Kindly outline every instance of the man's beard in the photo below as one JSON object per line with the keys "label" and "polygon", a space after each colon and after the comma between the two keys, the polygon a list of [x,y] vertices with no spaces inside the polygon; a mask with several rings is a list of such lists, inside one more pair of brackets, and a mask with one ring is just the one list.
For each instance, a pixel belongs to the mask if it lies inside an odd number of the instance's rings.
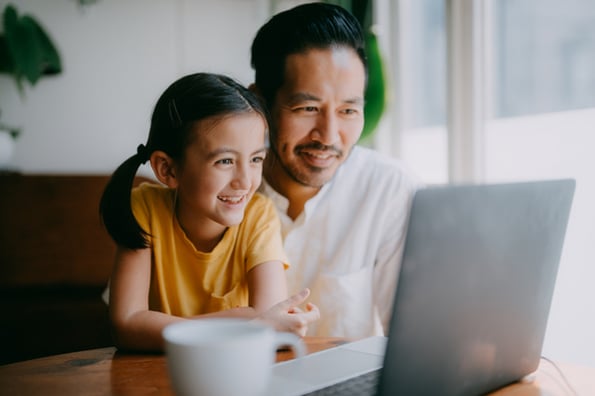
{"label": "man's beard", "polygon": [[[344,151],[334,146],[330,146],[324,145],[318,142],[311,142],[306,144],[296,146],[293,151],[296,162],[301,162],[301,166],[294,164],[284,162],[273,144],[271,148],[273,159],[294,182],[306,187],[316,188],[320,188],[334,176],[335,170],[332,175],[325,177],[321,174],[329,169],[309,165],[302,163],[300,159],[304,154],[300,151],[311,149],[319,151],[329,152],[340,161],[344,156]],[[321,177],[316,177],[317,173]]]}

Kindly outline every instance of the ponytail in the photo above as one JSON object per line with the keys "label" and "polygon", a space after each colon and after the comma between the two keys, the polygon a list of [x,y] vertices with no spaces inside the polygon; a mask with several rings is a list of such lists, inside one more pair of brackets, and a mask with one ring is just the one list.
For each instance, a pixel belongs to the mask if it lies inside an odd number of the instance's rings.
{"label": "ponytail", "polygon": [[138,249],[145,248],[149,246],[148,238],[149,234],[141,228],[133,214],[131,206],[131,191],[136,173],[140,165],[147,161],[149,156],[147,148],[143,145],[139,145],[136,154],[130,157],[119,166],[112,175],[105,188],[100,203],[100,213],[103,223],[111,237],[119,245],[131,249]]}

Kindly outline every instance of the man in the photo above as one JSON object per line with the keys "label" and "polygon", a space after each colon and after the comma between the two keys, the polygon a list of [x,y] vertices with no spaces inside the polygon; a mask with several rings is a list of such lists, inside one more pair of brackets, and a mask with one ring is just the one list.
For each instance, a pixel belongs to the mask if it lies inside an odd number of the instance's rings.
{"label": "man", "polygon": [[363,106],[367,75],[363,33],[356,19],[342,7],[321,3],[300,5],[274,16],[258,32],[252,44],[252,65],[255,70],[253,89],[263,97],[271,113],[271,149],[265,163],[262,191],[274,201],[281,219],[284,244],[292,266],[287,273],[290,291],[294,292],[307,287],[311,290],[310,300],[319,307],[321,319],[309,326],[308,335],[350,337],[355,338],[386,333],[403,249],[409,208],[416,183],[397,161],[356,145],[364,126]]}

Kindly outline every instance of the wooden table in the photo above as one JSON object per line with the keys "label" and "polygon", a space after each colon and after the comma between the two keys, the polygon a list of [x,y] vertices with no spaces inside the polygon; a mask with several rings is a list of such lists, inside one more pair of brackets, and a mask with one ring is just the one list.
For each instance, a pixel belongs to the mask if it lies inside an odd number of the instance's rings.
{"label": "wooden table", "polygon": [[[167,372],[165,356],[161,354],[131,354],[118,351],[114,347],[109,347],[59,355],[0,366],[0,395],[58,395],[63,396],[80,395],[173,395]],[[495,392],[491,396],[516,396],[595,395],[595,368],[558,364],[560,368],[576,392],[570,390],[561,375],[551,363],[543,360],[533,382],[515,384]],[[337,338],[305,338],[306,344],[309,353],[326,349],[346,342]],[[292,359],[292,352],[279,352],[278,361]]]}

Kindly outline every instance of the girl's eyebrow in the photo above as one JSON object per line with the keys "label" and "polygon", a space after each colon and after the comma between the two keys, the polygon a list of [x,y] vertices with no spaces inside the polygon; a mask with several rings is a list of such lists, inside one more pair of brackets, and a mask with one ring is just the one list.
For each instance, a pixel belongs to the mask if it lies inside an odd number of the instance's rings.
{"label": "girl's eyebrow", "polygon": [[[207,154],[207,159],[211,159],[220,155],[227,154],[233,154],[237,155],[240,153],[236,150],[225,146],[216,149],[212,151]],[[267,151],[266,145],[261,147],[250,154],[251,156]]]}

